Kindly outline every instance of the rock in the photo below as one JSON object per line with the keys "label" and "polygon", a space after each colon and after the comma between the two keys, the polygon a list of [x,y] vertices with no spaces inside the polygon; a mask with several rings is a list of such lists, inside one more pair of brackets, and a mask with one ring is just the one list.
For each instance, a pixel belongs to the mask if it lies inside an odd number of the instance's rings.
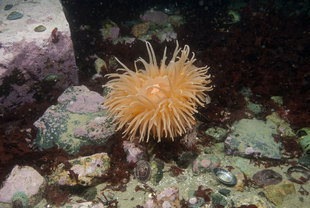
{"label": "rock", "polygon": [[267,199],[254,195],[255,196],[248,197],[244,197],[234,201],[234,207],[249,207],[266,208],[275,208],[275,206],[271,203],[267,201]]}
{"label": "rock", "polygon": [[39,25],[35,27],[34,30],[36,32],[44,32],[46,29],[47,28],[43,25]]}
{"label": "rock", "polygon": [[276,129],[276,125],[270,121],[265,122],[261,120],[251,119],[242,119],[234,124],[232,128],[233,132],[226,138],[225,143],[225,147],[227,155],[238,155],[244,157],[250,157],[268,159],[281,159],[281,155],[280,150],[281,145],[275,142],[272,135],[277,133]]}
{"label": "rock", "polygon": [[28,198],[26,194],[24,192],[18,191],[19,192],[15,192],[12,198],[11,203],[12,201],[12,206],[13,208],[17,207],[26,208],[28,207]]}
{"label": "rock", "polygon": [[284,120],[275,112],[271,113],[273,114],[267,116],[266,119],[274,123],[277,127],[277,131],[281,136],[290,137],[294,137],[296,136],[294,132],[291,128],[289,123]]}
{"label": "rock", "polygon": [[[59,80],[52,86],[56,89],[62,90],[67,88],[70,85],[76,85],[78,82],[77,70],[71,36],[70,29],[65,17],[62,6],[59,0],[39,0],[34,3],[31,1],[15,0],[14,5],[15,13],[1,9],[0,16],[1,21],[0,32],[0,40],[1,44],[0,51],[0,113],[9,110],[15,109],[25,103],[31,103],[36,101],[37,95],[43,88],[45,84],[43,79],[50,74],[58,74]],[[34,32],[34,28],[42,23],[47,29],[43,32]],[[12,20],[5,19],[9,14],[20,19]],[[4,0],[0,5],[5,5],[12,1]],[[56,37],[58,42],[53,41]],[[20,11],[22,11],[22,19]]]}
{"label": "rock", "polygon": [[224,196],[227,196],[225,197],[229,196],[231,191],[228,189],[222,188],[224,189],[219,189],[218,192]]}
{"label": "rock", "polygon": [[34,144],[41,150],[53,147],[55,145],[71,154],[77,154],[81,146],[88,145],[102,145],[106,143],[114,132],[115,127],[109,120],[106,111],[102,109],[101,105],[104,100],[104,98],[97,93],[89,90],[84,86],[77,86],[73,87],[69,87],[58,99],[58,104],[47,109],[43,116],[37,120],[34,124],[38,129],[37,137]]}
{"label": "rock", "polygon": [[97,194],[97,190],[96,187],[90,187],[86,189],[82,194],[82,196],[85,200],[90,201],[94,200],[95,199]]}
{"label": "rock", "polygon": [[163,177],[164,169],[165,164],[164,161],[161,160],[156,158],[152,158],[150,162],[151,166],[151,181],[154,185],[158,185],[160,181],[161,181]]}
{"label": "rock", "polygon": [[225,128],[217,127],[210,127],[212,128],[208,128],[205,132],[206,135],[210,136],[215,139],[215,142],[223,142],[225,139],[227,134],[227,130],[223,129]]}
{"label": "rock", "polygon": [[141,20],[148,22],[152,22],[155,23],[160,24],[168,22],[169,16],[163,12],[159,11],[151,10],[149,10],[145,12],[144,15],[140,16]]}
{"label": "rock", "polygon": [[21,200],[22,204],[27,203],[23,200],[27,200],[28,206],[32,207],[36,205],[42,198],[42,193],[43,195],[46,183],[44,179],[36,170],[31,167],[27,166],[20,166],[16,165],[12,170],[8,177],[4,182],[2,187],[0,190],[0,202],[5,203],[10,203],[14,195],[14,200],[16,199]]}
{"label": "rock", "polygon": [[244,87],[240,90],[239,94],[240,92],[245,98],[247,101],[251,96],[252,98],[253,93],[251,89],[246,87]]}
{"label": "rock", "polygon": [[264,169],[259,171],[253,175],[252,179],[255,183],[257,186],[261,187],[278,184],[279,183],[282,181],[282,175],[278,173],[271,169]]}
{"label": "rock", "polygon": [[107,153],[98,153],[93,155],[84,157],[80,157],[76,159],[70,160],[68,161],[70,165],[68,170],[65,164],[61,163],[49,178],[50,183],[58,183],[59,185],[76,186],[74,185],[90,186],[96,184],[100,179],[100,177],[104,176],[110,167],[110,159]]}
{"label": "rock", "polygon": [[238,157],[240,158],[236,158],[234,161],[235,166],[239,169],[248,177],[252,176],[256,171],[256,167],[255,169],[254,166],[249,159],[245,158],[244,158]]}
{"label": "rock", "polygon": [[77,203],[79,202],[75,203],[70,203],[66,204],[66,208],[68,207],[69,208],[69,207],[72,208],[105,208],[105,206],[101,203],[96,203],[89,201],[87,202],[83,202]]}
{"label": "rock", "polygon": [[263,106],[260,104],[254,103],[250,101],[247,101],[247,108],[255,114],[255,115],[259,115],[262,111]]}
{"label": "rock", "polygon": [[7,20],[15,20],[19,19],[23,17],[23,14],[19,12],[14,11],[12,12],[7,16]]}
{"label": "rock", "polygon": [[117,39],[118,39],[119,35],[120,29],[115,22],[114,22],[110,20],[106,20],[102,26],[102,28],[100,30],[102,36],[104,40],[105,40],[109,39],[113,41]]}
{"label": "rock", "polygon": [[188,204],[189,208],[197,208],[202,207],[205,203],[205,201],[203,197],[199,197],[193,196],[191,197],[190,197],[188,201],[189,205]]}
{"label": "rock", "polygon": [[186,151],[184,152],[180,155],[178,157],[176,160],[176,163],[179,168],[181,168],[186,169],[195,159],[196,157],[197,159],[198,154],[196,152]]}
{"label": "rock", "polygon": [[195,175],[200,175],[198,174],[206,172],[210,171],[215,168],[220,166],[220,159],[213,155],[199,155],[193,162],[193,166],[192,168]]}
{"label": "rock", "polygon": [[[185,133],[180,140],[180,143],[185,146],[187,150],[193,149],[193,148],[197,143],[198,140],[199,142],[199,138],[197,136],[197,128],[194,124],[192,127],[193,128],[187,128]],[[197,155],[196,156],[197,158]]]}
{"label": "rock", "polygon": [[185,22],[182,16],[178,15],[170,15],[168,20],[170,24],[171,24],[175,27],[179,27],[183,24],[185,23]]}
{"label": "rock", "polygon": [[226,201],[225,197],[220,194],[216,193],[212,193],[214,194],[211,194],[211,197],[212,203],[215,207],[220,205],[224,207],[227,205],[227,201]]}
{"label": "rock", "polygon": [[171,207],[177,208],[181,208],[181,207],[179,199],[179,190],[175,187],[167,187],[169,188],[165,188],[164,190],[157,194],[156,193],[154,198],[153,196],[151,199],[146,200],[143,206],[145,208],[167,208]]}
{"label": "rock", "polygon": [[150,180],[151,176],[152,176],[152,172],[151,165],[148,161],[144,160],[139,160],[136,164],[136,165],[134,169],[134,175],[135,179],[141,183],[145,183]]}
{"label": "rock", "polygon": [[236,191],[244,192],[242,191],[244,191],[245,181],[245,177],[243,173],[242,172],[238,172],[236,175],[237,182],[235,186],[234,187]]}
{"label": "rock", "polygon": [[107,68],[107,64],[106,63],[103,59],[99,58],[97,58],[94,63],[95,69],[98,75],[99,74],[103,72],[102,67],[106,69]]}
{"label": "rock", "polygon": [[145,154],[142,148],[142,146],[126,140],[124,140],[123,143],[123,148],[127,156],[126,159],[128,163],[135,163],[139,160],[143,159],[145,156]]}
{"label": "rock", "polygon": [[[163,32],[158,34],[158,38],[159,38],[161,42],[167,41],[168,42],[173,41],[177,39],[177,33],[170,31],[163,31]],[[169,27],[167,27],[167,30],[169,30]]]}
{"label": "rock", "polygon": [[146,34],[148,32],[150,25],[150,23],[148,22],[144,23],[142,23],[134,25],[132,28],[131,33],[136,37],[140,37],[142,35]]}
{"label": "rock", "polygon": [[298,159],[298,163],[301,165],[305,166],[309,168],[310,166],[310,155],[308,154],[304,154],[303,156]]}
{"label": "rock", "polygon": [[11,10],[9,9],[13,8],[14,5],[12,4],[6,4],[4,8],[4,10]]}
{"label": "rock", "polygon": [[283,97],[281,96],[272,96],[271,99],[272,100],[277,104],[280,106],[284,105],[283,104]]}
{"label": "rock", "polygon": [[145,23],[140,23],[133,26],[132,29],[131,33],[137,38],[144,41],[145,40],[152,40],[152,38],[156,37],[161,41],[159,42],[169,41],[167,42],[172,41],[177,39],[177,34],[174,30],[173,26],[169,23],[165,22],[160,23],[148,22],[143,22]]}
{"label": "rock", "polygon": [[293,183],[282,183],[284,184],[273,185],[265,187],[264,190],[268,199],[276,205],[279,206],[282,204],[284,199],[287,195],[294,194],[296,193],[295,187]]}
{"label": "rock", "polygon": [[112,189],[106,188],[102,193],[101,191],[101,195],[98,197],[97,198],[101,203],[105,205],[108,204],[109,204],[109,207],[117,207],[117,198],[113,192]]}

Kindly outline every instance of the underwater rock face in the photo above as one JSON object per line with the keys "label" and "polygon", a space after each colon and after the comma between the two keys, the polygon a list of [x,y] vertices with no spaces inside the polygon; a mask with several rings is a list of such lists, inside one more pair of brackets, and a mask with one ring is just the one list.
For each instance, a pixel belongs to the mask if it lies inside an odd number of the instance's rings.
{"label": "underwater rock face", "polygon": [[225,147],[227,155],[238,155],[244,157],[249,157],[269,159],[281,159],[280,144],[275,142],[271,134],[277,134],[276,126],[273,122],[269,121],[265,122],[261,120],[251,119],[242,119],[234,124],[232,130],[234,131],[225,139]]}
{"label": "underwater rock face", "polygon": [[69,87],[58,99],[58,104],[50,107],[46,110],[42,117],[37,120],[33,125],[38,128],[37,137],[34,144],[41,150],[53,147],[55,145],[71,154],[77,154],[81,146],[88,145],[101,145],[106,143],[114,132],[115,127],[108,119],[106,112],[102,110],[101,105],[104,100],[104,98],[97,93],[89,90],[84,86],[77,86],[73,87]]}
{"label": "underwater rock face", "polygon": [[27,166],[20,166],[16,165],[12,170],[10,174],[6,180],[3,184],[3,186],[0,190],[0,202],[6,203],[10,203],[13,196],[17,193],[23,193],[28,199],[28,205],[31,207],[35,205],[37,203],[42,199],[42,190],[44,189],[45,185],[45,180],[36,170],[31,167]]}
{"label": "underwater rock face", "polygon": [[[2,113],[7,109],[11,110],[27,102],[31,103],[36,100],[35,96],[41,89],[45,85],[44,78],[51,74],[58,75],[58,80],[54,83],[52,87],[61,90],[78,83],[77,69],[74,54],[69,26],[64,14],[62,6],[59,0],[42,0],[33,2],[20,0],[14,1],[14,9],[23,13],[23,18],[16,20],[9,20],[5,18],[11,13],[10,10],[5,11],[3,7],[12,1],[6,0],[0,2],[0,9],[4,11],[0,13],[0,18],[2,23],[0,29],[0,86],[0,113]],[[33,28],[39,25],[44,25],[47,29],[42,32],[34,32]],[[53,42],[56,35],[58,43]]]}

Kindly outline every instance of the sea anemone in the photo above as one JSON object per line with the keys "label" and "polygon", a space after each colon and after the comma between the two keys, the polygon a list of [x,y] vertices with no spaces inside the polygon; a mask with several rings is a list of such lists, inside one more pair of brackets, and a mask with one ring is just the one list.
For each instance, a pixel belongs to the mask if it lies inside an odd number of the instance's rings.
{"label": "sea anemone", "polygon": [[[114,73],[106,75],[112,79],[103,86],[108,87],[110,91],[105,100],[103,105],[107,110],[109,114],[117,124],[117,130],[125,129],[123,134],[133,140],[138,134],[139,138],[139,142],[146,140],[148,143],[150,136],[160,142],[162,138],[175,138],[184,134],[195,125],[195,119],[193,114],[197,112],[197,105],[204,106],[206,96],[205,91],[212,91],[212,86],[205,86],[211,83],[210,76],[207,74],[209,67],[197,67],[192,64],[195,62],[195,53],[189,59],[190,48],[186,44],[183,49],[179,49],[178,41],[171,60],[166,66],[166,47],[159,67],[158,67],[154,51],[150,43],[146,41],[146,46],[149,58],[149,63],[141,58],[134,62],[135,72],[129,69],[116,58],[123,68],[118,69],[123,74]],[[145,69],[138,69],[137,62],[141,62]]]}

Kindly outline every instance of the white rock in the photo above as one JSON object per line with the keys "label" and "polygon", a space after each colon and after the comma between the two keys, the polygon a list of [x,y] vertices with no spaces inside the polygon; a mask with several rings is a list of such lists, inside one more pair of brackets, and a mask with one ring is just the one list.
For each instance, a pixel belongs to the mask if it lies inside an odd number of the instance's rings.
{"label": "white rock", "polygon": [[0,202],[5,203],[10,203],[13,196],[15,192],[19,191],[23,192],[27,195],[29,203],[30,204],[34,204],[39,201],[41,200],[41,191],[44,187],[46,183],[44,179],[36,170],[31,167],[27,166],[20,166],[16,165],[12,170],[10,174],[3,184],[3,186],[0,190]]}

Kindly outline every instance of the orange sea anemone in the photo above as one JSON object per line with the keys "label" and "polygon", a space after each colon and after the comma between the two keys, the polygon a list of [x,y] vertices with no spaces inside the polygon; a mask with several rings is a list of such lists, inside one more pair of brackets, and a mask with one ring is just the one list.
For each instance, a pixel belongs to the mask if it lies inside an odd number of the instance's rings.
{"label": "orange sea anemone", "polygon": [[[187,45],[181,50],[177,42],[171,61],[166,66],[166,47],[159,67],[158,67],[154,51],[150,43],[146,41],[146,46],[149,58],[149,64],[144,59],[140,58],[134,63],[136,71],[132,71],[117,59],[123,68],[117,70],[125,72],[121,74],[115,73],[106,75],[110,78],[114,78],[103,87],[108,87],[111,91],[106,97],[103,105],[107,110],[109,114],[117,124],[117,130],[124,129],[124,136],[128,135],[131,141],[138,135],[140,139],[139,142],[146,140],[148,143],[150,136],[160,142],[162,138],[169,138],[173,139],[180,136],[193,127],[195,120],[193,114],[197,112],[196,108],[198,105],[203,106],[205,102],[206,96],[205,91],[212,91],[212,86],[205,86],[211,83],[210,76],[207,74],[209,67],[197,67],[192,64],[195,62],[195,54],[189,59],[190,48]],[[141,62],[145,69],[138,69],[137,62]]]}

